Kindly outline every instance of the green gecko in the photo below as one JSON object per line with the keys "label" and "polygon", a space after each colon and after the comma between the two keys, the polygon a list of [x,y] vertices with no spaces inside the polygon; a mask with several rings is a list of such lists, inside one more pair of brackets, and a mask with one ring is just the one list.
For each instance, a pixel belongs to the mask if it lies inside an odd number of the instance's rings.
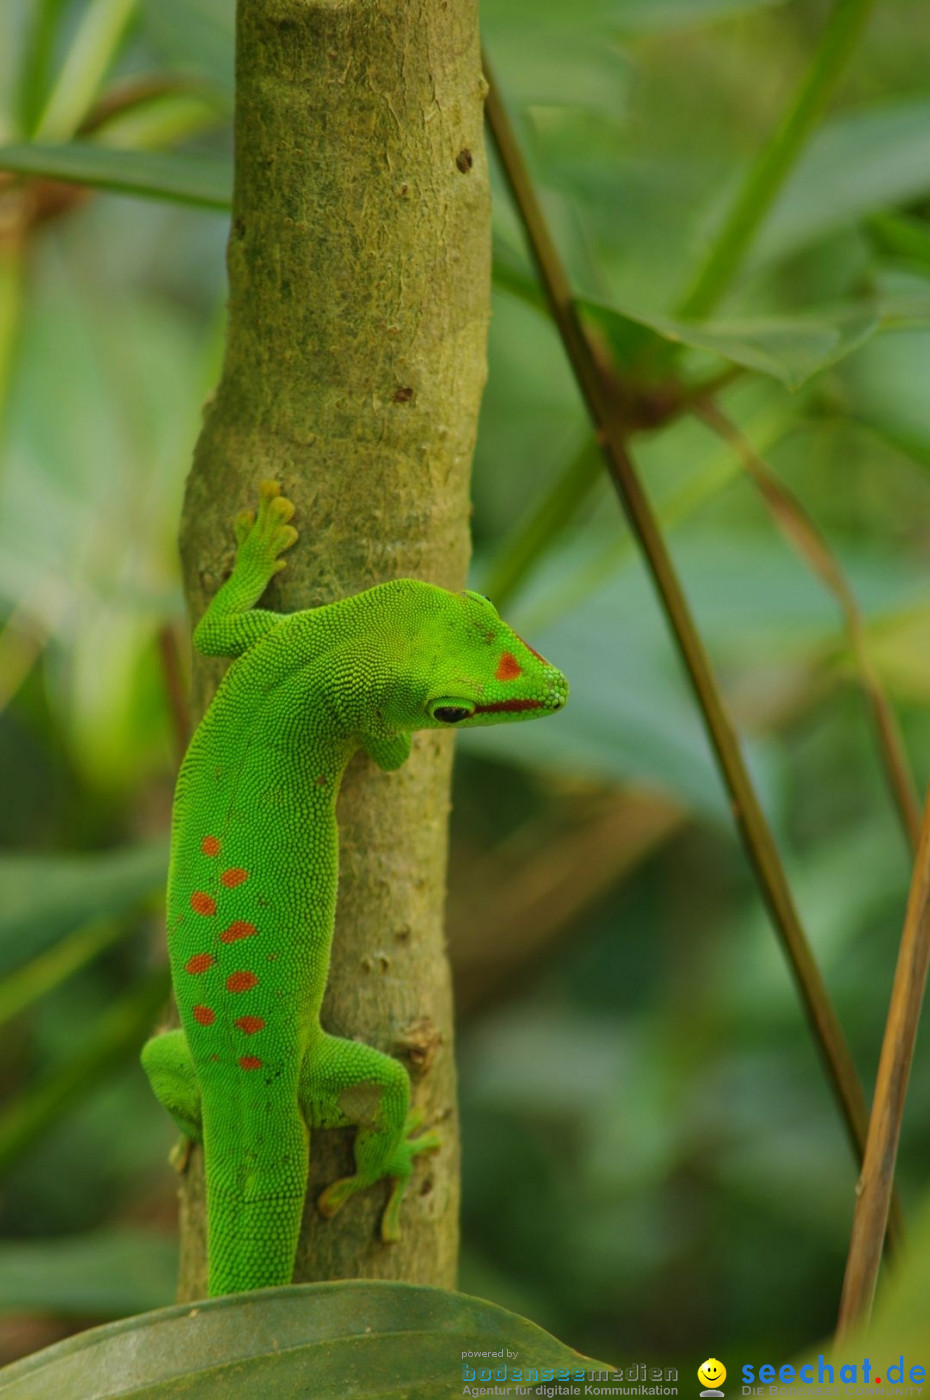
{"label": "green gecko", "polygon": [[309,1160],[308,1129],[355,1126],[355,1173],[331,1184],[317,1200],[322,1215],[333,1216],[354,1193],[387,1177],[392,1184],[380,1231],[385,1242],[398,1239],[401,1201],[417,1155],[441,1147],[436,1133],[412,1134],[420,1119],[409,1112],[410,1083],[400,1062],[362,1043],[331,1036],[319,1024],[334,925],[338,867],[337,794],[345,765],[359,746],[385,771],[397,769],[409,755],[413,730],[486,725],[547,715],[561,708],[569,695],[566,679],[503,623],[490,601],[475,592],[454,593],[411,578],[390,581],[327,606],[285,615],[254,607],[298,536],[289,522],[295,510],[273,481],[261,483],[258,513],[244,512],[235,520],[238,549],[232,574],[216,593],[193,634],[201,653],[235,658],[192,740],[178,776],[173,815],[167,906],[168,953],[182,1026],[149,1039],[141,1055],[154,1092],[187,1139],[204,1144],[208,1227],[209,1295],[290,1283],[304,1204]]}

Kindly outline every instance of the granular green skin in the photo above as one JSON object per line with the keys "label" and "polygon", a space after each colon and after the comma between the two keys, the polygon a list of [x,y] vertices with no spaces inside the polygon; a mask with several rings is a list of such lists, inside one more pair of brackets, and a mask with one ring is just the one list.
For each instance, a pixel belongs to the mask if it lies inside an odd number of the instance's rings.
{"label": "granular green skin", "polygon": [[179,775],[174,807],[167,915],[169,954],[182,1027],[151,1039],[143,1050],[144,1065],[156,1095],[189,1139],[204,1142],[210,1296],[291,1282],[307,1182],[309,1129],[355,1126],[355,1174],[330,1184],[318,1200],[323,1215],[334,1215],[353,1194],[387,1176],[393,1185],[380,1230],[387,1243],[399,1236],[401,1203],[416,1155],[442,1146],[434,1132],[413,1136],[409,1078],[401,1063],[365,1044],[328,1035],[318,1020],[328,973],[338,878],[336,799],[344,768],[359,746],[384,770],[396,769],[408,758],[413,730],[519,721],[555,712],[567,699],[566,679],[502,622],[489,600],[409,579],[394,580],[325,607],[282,616],[253,607],[298,535],[288,523],[294,509],[271,482],[263,484],[258,514],[237,520],[239,550],[233,574],[216,595],[193,636],[199,651],[236,657],[192,741]]}

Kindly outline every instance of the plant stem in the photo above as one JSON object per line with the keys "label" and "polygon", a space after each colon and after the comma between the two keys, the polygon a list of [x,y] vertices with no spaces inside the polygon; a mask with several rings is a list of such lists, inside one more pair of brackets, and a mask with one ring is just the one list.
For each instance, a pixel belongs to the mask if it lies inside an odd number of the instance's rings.
{"label": "plant stem", "polygon": [[837,0],[821,35],[813,60],[781,122],[751,167],[733,205],[692,286],[678,306],[675,314],[684,318],[703,319],[716,307],[739,269],[753,239],[782,188],[797,157],[811,135],[855,47],[872,10],[874,0]]}
{"label": "plant stem", "polygon": [[597,434],[614,487],[644,555],[698,702],[752,868],[787,956],[811,1030],[821,1054],[857,1160],[861,1161],[865,1146],[867,1117],[862,1088],[847,1044],[802,927],[771,831],[757,798],[736,737],[679,580],[625,442],[625,426],[605,382],[573,301],[570,286],[547,226],[503,103],[485,58],[484,71],[490,85],[486,109],[491,132],[552,313]]}
{"label": "plant stem", "polygon": [[862,1171],[858,1189],[838,1322],[837,1342],[845,1341],[853,1330],[868,1323],[878,1275],[893,1186],[894,1172],[907,1089],[930,960],[930,795],[928,791],[884,1035]]}

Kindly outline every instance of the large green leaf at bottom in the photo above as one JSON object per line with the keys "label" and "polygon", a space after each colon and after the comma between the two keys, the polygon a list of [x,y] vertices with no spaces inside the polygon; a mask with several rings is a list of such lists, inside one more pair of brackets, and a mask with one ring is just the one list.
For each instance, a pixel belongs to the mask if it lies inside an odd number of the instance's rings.
{"label": "large green leaf at bottom", "polygon": [[352,1280],[263,1290],[164,1309],[85,1332],[9,1366],[0,1373],[0,1400],[173,1400],[173,1396],[207,1400],[387,1400],[441,1400],[463,1394],[463,1352],[505,1352],[504,1358],[467,1358],[470,1366],[522,1366],[561,1372],[602,1371],[607,1367],[572,1350],[532,1323],[493,1304],[463,1294],[408,1284]]}

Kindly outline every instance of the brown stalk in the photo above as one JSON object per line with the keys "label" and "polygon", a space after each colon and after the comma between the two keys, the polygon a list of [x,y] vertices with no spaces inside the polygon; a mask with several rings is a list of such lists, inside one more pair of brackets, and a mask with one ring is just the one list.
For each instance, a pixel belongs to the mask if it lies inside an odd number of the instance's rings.
{"label": "brown stalk", "polygon": [[[518,143],[485,56],[484,70],[489,86],[486,109],[490,129],[552,315],[594,425],[611,479],[649,568],[683,662],[690,678],[743,842],[787,958],[816,1044],[820,1052],[857,1160],[861,1162],[866,1141],[867,1115],[862,1088],[847,1044],[801,924],[771,831],[758,801],[708,659],[663,538],[626,446],[626,429],[574,305],[570,285],[541,210]],[[896,1235],[900,1226],[893,1207],[889,1230]]]}
{"label": "brown stalk", "polygon": [[865,622],[852,588],[829,544],[799,500],[777,479],[736,424],[709,397],[693,401],[691,411],[734,449],[744,469],[759,490],[776,523],[803,560],[834,596],[842,612],[859,680],[869,706],[885,776],[912,854],[917,848],[920,826],[919,806],[902,739],[894,713],[869,656]]}
{"label": "brown stalk", "polygon": [[906,1095],[930,959],[930,795],[928,791],[883,1041],[862,1171],[860,1176],[838,1321],[837,1342],[842,1341],[869,1320],[881,1259]]}

